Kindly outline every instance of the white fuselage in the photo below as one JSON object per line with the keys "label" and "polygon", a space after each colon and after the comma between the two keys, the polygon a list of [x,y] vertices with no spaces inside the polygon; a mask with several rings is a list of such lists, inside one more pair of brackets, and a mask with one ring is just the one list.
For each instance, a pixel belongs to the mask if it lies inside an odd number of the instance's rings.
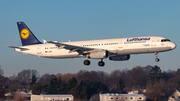
{"label": "white fuselage", "polygon": [[[60,42],[62,43],[76,46],[87,47],[97,49],[101,49],[109,51],[109,54],[121,55],[128,54],[139,54],[146,53],[163,52],[171,50],[175,48],[176,47],[175,43],[174,43],[169,40],[162,41],[165,39],[167,39],[168,38],[157,36],[146,36],[144,37],[137,37],[125,38],[109,39],[95,40],[83,41],[65,42]],[[47,44],[40,44],[32,45],[22,46],[22,48],[27,48],[30,50],[23,50],[16,48],[15,47],[15,51],[21,52],[27,54],[33,55],[41,57],[54,58],[68,58],[83,57],[85,56],[81,55],[77,52],[70,52],[70,51],[63,48],[60,48],[54,44],[50,43],[45,43]]]}

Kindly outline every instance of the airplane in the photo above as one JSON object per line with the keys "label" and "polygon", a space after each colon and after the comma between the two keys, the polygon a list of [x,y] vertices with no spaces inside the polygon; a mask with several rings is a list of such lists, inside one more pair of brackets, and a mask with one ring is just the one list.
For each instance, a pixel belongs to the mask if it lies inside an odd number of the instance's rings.
{"label": "airplane", "polygon": [[155,59],[156,62],[159,62],[158,53],[172,50],[176,48],[176,44],[170,41],[168,38],[159,36],[151,36],[135,37],[123,38],[107,39],[95,40],[79,41],[75,41],[71,42],[71,41],[67,42],[49,41],[43,40],[44,42],[43,43],[39,41],[36,37],[26,25],[24,22],[17,22],[17,24],[19,31],[20,37],[22,44],[23,45],[19,47],[9,46],[7,47],[14,48],[15,51],[23,53],[40,57],[51,58],[59,59],[64,58],[72,58],[85,57],[86,59],[83,64],[87,66],[91,64],[90,63],[89,58],[94,59],[100,59],[99,63],[97,64],[101,67],[102,67],[106,64],[103,62],[103,59],[109,58],[109,60],[116,61],[122,61],[129,60],[131,54],[139,54],[150,53],[154,53],[156,58]]}

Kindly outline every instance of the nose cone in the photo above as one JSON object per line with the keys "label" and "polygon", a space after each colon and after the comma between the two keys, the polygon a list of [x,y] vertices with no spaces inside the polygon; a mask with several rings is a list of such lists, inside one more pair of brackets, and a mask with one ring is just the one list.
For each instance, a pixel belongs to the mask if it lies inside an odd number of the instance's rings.
{"label": "nose cone", "polygon": [[176,44],[174,43],[171,44],[171,49],[175,49],[176,48]]}

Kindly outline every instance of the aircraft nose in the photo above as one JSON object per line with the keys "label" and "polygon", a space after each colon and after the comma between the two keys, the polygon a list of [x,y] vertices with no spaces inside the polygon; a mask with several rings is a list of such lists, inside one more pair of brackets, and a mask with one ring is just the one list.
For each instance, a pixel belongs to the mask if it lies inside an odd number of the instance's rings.
{"label": "aircraft nose", "polygon": [[174,43],[171,44],[171,49],[175,49],[176,48],[176,44]]}

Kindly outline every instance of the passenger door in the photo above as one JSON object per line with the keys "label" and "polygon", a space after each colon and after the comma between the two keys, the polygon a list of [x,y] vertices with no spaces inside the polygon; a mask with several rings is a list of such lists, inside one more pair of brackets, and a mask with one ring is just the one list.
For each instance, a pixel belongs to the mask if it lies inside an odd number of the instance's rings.
{"label": "passenger door", "polygon": [[156,46],[156,38],[152,38],[151,42],[151,46]]}
{"label": "passenger door", "polygon": [[122,50],[123,46],[123,42],[121,41],[119,41],[118,45],[118,49],[121,50]]}
{"label": "passenger door", "polygon": [[37,54],[41,55],[41,46],[37,46]]}

